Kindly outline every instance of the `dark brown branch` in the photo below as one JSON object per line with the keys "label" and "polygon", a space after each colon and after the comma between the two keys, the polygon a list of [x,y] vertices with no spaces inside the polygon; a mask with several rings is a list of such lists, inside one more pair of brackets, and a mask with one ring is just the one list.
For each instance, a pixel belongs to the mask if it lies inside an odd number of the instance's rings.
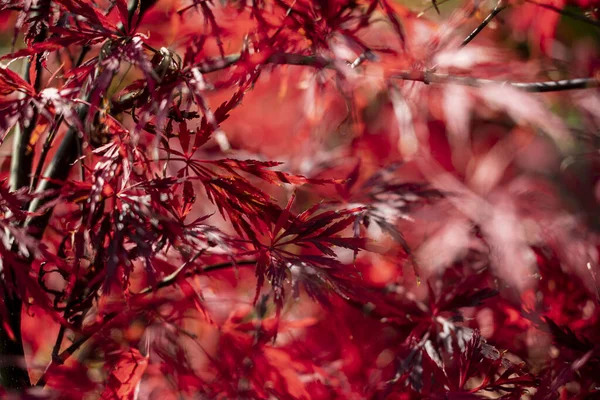
{"label": "dark brown branch", "polygon": [[112,313],[105,316],[103,325],[99,327],[93,332],[82,335],[71,344],[68,348],[56,355],[53,354],[52,361],[47,366],[44,372],[35,385],[37,387],[44,387],[46,384],[51,370],[57,366],[64,364],[80,347],[96,334],[107,327],[110,322],[119,314],[117,313]]}
{"label": "dark brown branch", "polygon": [[394,75],[393,78],[407,81],[412,81],[421,82],[425,84],[455,84],[473,87],[481,87],[494,85],[507,86],[513,87],[528,92],[542,93],[580,89],[596,88],[600,86],[600,81],[596,78],[579,78],[555,81],[533,82],[517,82],[493,80],[437,73],[426,71],[406,71]]}
{"label": "dark brown branch", "polygon": [[[439,6],[449,2],[451,0],[443,0],[439,1],[436,1],[436,2],[435,6],[433,3],[426,7],[420,12],[417,14],[417,18],[421,18],[425,13],[433,9],[436,9],[436,11],[439,10]],[[437,9],[436,8],[437,5]]]}
{"label": "dark brown branch", "polygon": [[[264,64],[285,65],[307,66],[320,69],[334,69],[334,62],[327,58],[315,55],[305,55],[290,53],[276,53],[265,59]],[[241,60],[241,53],[226,55],[222,57],[208,58],[203,62],[195,67],[200,73],[205,74],[220,71],[233,66]],[[111,107],[111,112],[113,115],[122,113],[133,107],[139,102],[148,97],[150,93],[147,88],[134,93],[129,93],[124,95],[120,98],[113,101]]]}
{"label": "dark brown branch", "polygon": [[[31,386],[26,366],[20,363],[24,363],[24,352],[21,331],[21,322],[22,300],[8,289],[9,284],[4,280],[10,280],[15,285],[15,278],[10,269],[5,269],[2,278],[2,283],[6,297],[2,300],[9,315],[8,327],[13,331],[14,339],[4,328],[0,328],[0,357],[7,362],[0,365],[0,386],[9,389],[19,390]],[[9,184],[11,190],[15,191],[28,186],[33,163],[34,151],[34,146],[31,142],[32,135],[37,126],[38,112],[34,106],[32,115],[16,126],[14,132]],[[43,68],[41,54],[29,58],[25,66],[24,80],[31,83],[30,71],[31,65],[35,62],[35,80],[32,85],[36,93],[40,91],[42,84],[42,76]],[[42,1],[38,6],[38,10],[31,15],[32,18],[47,14],[50,7],[50,1]],[[47,27],[43,24],[33,41],[37,43],[44,41],[47,35]]]}
{"label": "dark brown branch", "polygon": [[[480,87],[488,85],[507,85],[524,91],[541,93],[600,87],[600,81],[595,78],[578,78],[554,81],[534,82],[520,82],[502,81],[454,75],[442,74],[426,71],[407,71],[394,75],[396,79],[417,81],[427,84],[433,83],[440,84],[457,84],[474,87]],[[288,65],[310,66],[316,68],[334,68],[333,61],[321,56],[286,53],[276,53],[268,58],[265,63]],[[206,61],[198,68],[201,73],[209,73],[224,69],[237,63],[240,59],[240,54],[233,54],[224,57]],[[500,12],[506,6],[499,5]]]}
{"label": "dark brown branch", "polygon": [[[204,273],[212,272],[239,266],[247,266],[256,264],[257,261],[253,259],[234,261],[229,261],[186,270],[186,266],[194,262],[203,252],[201,251],[185,263],[172,274],[167,277],[153,287],[148,287],[137,293],[133,296],[143,296],[154,292],[158,289],[174,285],[179,279],[182,273],[184,278],[189,278]],[[82,335],[78,338],[66,349],[59,354],[53,356],[52,360],[36,384],[37,387],[43,387],[46,385],[49,372],[52,368],[63,364],[89,340],[95,335],[108,327],[111,322],[120,314],[112,313],[105,316],[102,325],[93,331]],[[343,299],[351,306],[371,317],[381,320],[384,317],[378,313],[370,303],[364,303],[358,300],[348,297],[342,296]],[[403,293],[404,288],[400,286],[395,286],[385,289],[385,292],[394,291],[398,293]],[[415,299],[412,299],[421,310],[427,310],[427,305]]]}
{"label": "dark brown branch", "polygon": [[488,16],[465,38],[461,45],[463,47],[470,43],[498,14],[507,7],[507,3],[503,0],[500,0],[498,3]]}
{"label": "dark brown branch", "polygon": [[[183,265],[175,272],[164,279],[155,286],[146,288],[135,294],[135,296],[141,296],[152,293],[161,288],[172,286],[179,280],[181,272],[187,278],[202,274],[240,266],[247,266],[256,264],[256,259],[233,261],[229,261],[216,264],[208,265],[202,267],[185,270],[184,266],[190,263],[192,259]],[[383,317],[376,312],[369,303],[364,303],[358,300],[349,297],[341,296],[349,305],[372,317],[379,319]],[[404,294],[405,288],[396,284],[385,289],[386,292],[390,291]],[[427,305],[415,299],[412,299],[421,310],[427,310]]]}
{"label": "dark brown branch", "polygon": [[[426,71],[404,71],[391,77],[396,79],[418,81],[427,84],[433,83],[442,84],[451,83],[474,87],[480,87],[486,85],[508,85],[529,92],[550,92],[599,87],[599,81],[594,78],[582,78],[556,81],[536,82],[517,82],[499,81],[461,76],[441,74]],[[276,53],[265,59],[264,64],[289,65],[306,66],[321,69],[335,69],[334,61],[325,57],[316,55],[304,55],[292,53]],[[220,71],[233,66],[241,60],[241,54],[231,54],[223,57],[209,58],[195,67],[203,74]],[[134,106],[138,102],[150,95],[147,89],[134,93],[127,94],[112,102],[111,112],[117,114],[124,112]]]}
{"label": "dark brown branch", "polygon": [[65,325],[61,324],[57,336],[57,338],[53,347],[51,355],[53,360],[54,359],[60,356],[60,349],[62,345],[63,340],[66,329]]}
{"label": "dark brown branch", "polygon": [[[71,126],[66,133],[60,146],[45,171],[43,178],[36,191],[40,194],[53,189],[56,190],[61,187],[61,183],[67,179],[71,168],[79,153],[79,141],[77,129]],[[60,364],[74,352],[87,338],[83,342],[73,349],[69,348],[57,356],[56,354],[60,348],[64,333],[64,328],[62,325],[53,350],[52,359],[36,386],[44,386],[46,382],[48,373],[55,364]],[[45,213],[27,218],[24,225],[29,228],[31,236],[41,239],[44,231],[48,224],[53,209],[49,209]],[[58,196],[56,193],[50,196],[36,198],[30,205],[29,210],[31,213],[35,213],[46,203]],[[77,111],[79,120],[83,120],[89,108],[84,104],[80,104]],[[78,343],[77,341],[72,344]]]}
{"label": "dark brown branch", "polygon": [[243,260],[234,262],[232,261],[209,265],[199,268],[192,268],[188,270],[185,269],[188,265],[194,262],[197,257],[193,257],[190,261],[185,263],[176,271],[159,282],[154,286],[150,286],[145,288],[135,295],[142,295],[151,293],[161,288],[162,288],[174,285],[181,277],[189,278],[204,273],[212,272],[223,269],[239,266],[243,266],[256,264],[256,260]]}
{"label": "dark brown branch", "polygon": [[[264,64],[288,65],[309,66],[317,68],[333,68],[333,61],[324,57],[316,55],[304,55],[292,53],[274,53],[265,60]],[[224,56],[224,57],[209,58],[197,67],[201,73],[210,73],[225,69],[236,64],[241,58],[241,54],[237,53]]]}
{"label": "dark brown branch", "polygon": [[[81,139],[76,127],[71,126],[64,136],[60,146],[45,171],[41,182],[35,192],[40,193],[59,189],[67,178],[73,164],[81,154]],[[49,373],[55,365],[61,365],[90,338],[97,332],[85,335],[76,340],[64,351],[58,354],[64,335],[65,327],[61,326],[52,354],[52,359],[42,376],[35,385],[39,387],[45,386]],[[30,229],[32,236],[41,238],[51,216],[52,208],[42,214],[26,219],[25,225]],[[129,4],[129,24],[138,9],[138,18],[142,17],[143,13],[155,2],[151,0],[145,1],[131,0]],[[51,195],[42,198],[38,197],[30,204],[29,211],[35,213],[46,203],[56,197],[59,194],[55,192]],[[78,120],[83,121],[90,109],[86,104],[88,95],[84,97],[82,104],[77,105]],[[104,328],[118,314],[110,314],[105,317],[105,323],[98,331]],[[36,176],[37,181],[47,153],[46,149],[40,162]],[[89,48],[85,45],[77,63],[81,63]],[[53,134],[45,147],[49,148],[53,140]],[[61,122],[59,117],[56,123],[56,130]]]}
{"label": "dark brown branch", "polygon": [[[176,272],[170,275],[155,286],[146,288],[134,295],[138,296],[142,296],[153,292],[161,288],[167,287],[175,284],[180,277],[180,273],[183,273],[183,277],[188,278],[203,273],[212,272],[237,266],[252,265],[256,263],[256,260],[243,260],[235,262],[232,261],[209,265],[204,267],[185,270],[186,266],[194,262],[203,252],[200,252],[187,262],[182,265]],[[97,333],[106,328],[111,321],[119,314],[113,313],[107,315],[102,326],[92,332],[82,335],[74,341],[71,345],[61,352],[56,351],[56,345],[53,354],[52,361],[49,363],[44,372],[36,384],[37,387],[44,387],[47,382],[49,372],[55,367],[63,364],[84,344]]]}
{"label": "dark brown branch", "polygon": [[315,55],[306,55],[287,53],[275,53],[267,59],[267,63],[274,64],[294,65],[303,66],[308,66],[321,69],[324,68],[334,68],[333,61],[327,58],[321,56]]}
{"label": "dark brown branch", "polygon": [[[554,81],[534,82],[519,82],[503,81],[437,73],[426,71],[404,71],[393,76],[391,78],[422,82],[426,84],[434,83],[439,84],[456,84],[474,87],[480,87],[488,85],[507,85],[524,91],[541,93],[579,89],[595,88],[600,86],[600,81],[596,78],[578,78]],[[276,53],[268,58],[265,63],[288,65],[310,66],[316,68],[334,68],[333,61],[321,56],[286,53]],[[240,54],[234,54],[225,57],[225,59],[218,58],[213,60],[208,60],[197,68],[203,73],[215,72],[233,65],[240,60]]]}

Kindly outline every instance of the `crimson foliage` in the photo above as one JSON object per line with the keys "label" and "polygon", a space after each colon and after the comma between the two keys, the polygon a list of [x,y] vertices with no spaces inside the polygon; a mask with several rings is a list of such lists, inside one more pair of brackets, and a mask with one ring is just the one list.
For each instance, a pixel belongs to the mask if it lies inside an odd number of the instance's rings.
{"label": "crimson foliage", "polygon": [[600,172],[599,21],[596,0],[523,0],[435,2],[431,5],[388,0],[183,0],[1,0],[0,17],[4,50],[0,72],[0,139],[4,150],[0,194],[0,358],[0,383],[5,394],[64,399],[202,398],[279,399],[517,399],[600,398],[600,292],[598,288]]}

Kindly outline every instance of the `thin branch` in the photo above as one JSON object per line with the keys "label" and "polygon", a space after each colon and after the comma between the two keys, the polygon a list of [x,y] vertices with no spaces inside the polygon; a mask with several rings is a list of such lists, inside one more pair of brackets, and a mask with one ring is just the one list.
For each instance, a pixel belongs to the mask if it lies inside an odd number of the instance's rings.
{"label": "thin branch", "polygon": [[[306,55],[291,53],[274,53],[265,60],[264,64],[309,66],[317,68],[333,68],[333,60],[317,55]],[[241,53],[237,53],[215,58],[207,58],[198,68],[199,71],[204,74],[214,72],[225,69],[236,64],[241,58]]]}
{"label": "thin branch", "polygon": [[[480,87],[488,85],[506,85],[529,92],[536,92],[540,93],[580,89],[595,88],[600,86],[600,80],[594,77],[538,82],[520,82],[502,81],[487,79],[437,73],[426,71],[403,71],[391,77],[398,79],[422,82],[426,84],[434,83],[439,84],[456,84],[474,87]],[[326,57],[311,55],[304,55],[289,53],[276,53],[268,58],[264,63],[308,66],[316,68],[334,68],[334,62]],[[206,61],[197,68],[203,73],[214,72],[231,66],[240,60],[240,54],[234,54],[225,57]]]}
{"label": "thin branch", "polygon": [[102,326],[99,327],[92,332],[82,335],[77,339],[66,349],[56,356],[53,355],[51,362],[47,366],[44,372],[35,385],[37,387],[44,387],[46,384],[49,377],[49,374],[54,367],[64,364],[80,347],[96,334],[106,328],[111,321],[120,314],[114,312],[105,316]]}
{"label": "thin branch", "polygon": [[[451,83],[474,87],[479,87],[487,85],[508,85],[529,92],[550,92],[599,87],[599,81],[595,78],[581,78],[565,80],[540,82],[519,82],[499,81],[444,74],[439,74],[427,71],[403,71],[391,77],[396,79],[418,81],[427,84],[431,83],[446,84]],[[334,61],[325,57],[316,55],[306,55],[291,53],[276,53],[265,59],[264,64],[289,65],[306,66],[321,69],[335,69]],[[233,66],[241,60],[241,54],[237,53],[215,58],[208,58],[194,68],[203,74],[220,71]],[[149,95],[149,90],[143,90],[136,93],[128,94],[112,102],[111,112],[121,113],[134,106],[137,101]],[[352,67],[352,63],[347,64]]]}
{"label": "thin branch", "polygon": [[[81,139],[76,128],[71,126],[66,133],[56,153],[44,173],[43,179],[37,188],[36,192],[41,193],[54,189],[60,188],[61,184],[56,182],[61,182],[67,179],[71,168],[76,159],[81,156]],[[35,386],[42,387],[46,384],[49,371],[56,365],[62,364],[88,340],[95,334],[106,327],[111,320],[119,314],[113,313],[105,316],[104,324],[91,334],[83,335],[72,343],[66,350],[58,354],[63,338],[65,327],[62,326],[54,346],[52,354],[52,360]],[[25,226],[38,228],[31,235],[40,237],[48,224],[52,209],[41,215],[27,218]],[[138,20],[142,17],[144,13],[155,1],[150,0],[140,4],[140,0],[130,0],[128,7],[128,23],[131,24],[136,11],[139,11]],[[47,196],[43,198],[37,198],[30,204],[29,211],[35,212],[52,198]],[[77,112],[79,120],[83,121],[88,112],[87,97],[86,95],[82,103],[77,106]],[[36,182],[39,178],[39,174],[43,165],[46,154],[52,143],[54,132],[46,143],[42,159],[38,165],[36,173]],[[90,48],[85,45],[76,64],[81,64],[85,55]],[[59,116],[55,123],[55,130],[60,124],[63,116]],[[119,29],[123,29],[121,23]]]}
{"label": "thin branch", "polygon": [[51,354],[53,359],[57,357],[59,357],[60,352],[60,348],[61,348],[66,328],[65,326],[61,324],[57,336],[57,338],[53,347],[52,353]]}
{"label": "thin branch", "polygon": [[568,10],[557,7],[553,5],[544,3],[540,3],[534,0],[524,0],[528,3],[533,4],[546,9],[553,11],[581,22],[595,26],[600,28],[600,21],[593,20],[584,16],[585,15],[578,14]]}
{"label": "thin branch", "polygon": [[[36,192],[41,193],[54,189],[60,188],[61,184],[56,182],[61,182],[67,179],[71,168],[79,153],[78,146],[78,133],[76,127],[70,127],[66,133],[61,144],[50,163],[46,169],[43,179],[37,188]],[[53,353],[52,361],[48,365],[44,373],[35,386],[43,387],[46,383],[49,371],[57,364],[61,364],[75,352],[84,343],[93,335],[88,336],[84,336],[76,341],[68,348],[57,356]],[[49,221],[53,209],[49,209],[44,214],[28,217],[25,222],[25,227],[34,228],[31,232],[32,236],[40,239]],[[36,198],[29,206],[29,211],[33,213],[39,210],[42,206],[53,198],[57,196],[57,194],[50,196]],[[80,104],[77,111],[79,120],[83,120],[87,112],[88,108],[85,104]],[[59,348],[62,341],[60,333],[55,346]],[[113,319],[108,317],[107,322]]]}
{"label": "thin branch", "polygon": [[[53,125],[44,143],[36,169],[33,175],[30,187],[30,191],[33,191],[38,185],[47,156],[48,155],[57,132],[61,125],[65,117],[61,114],[60,116],[55,117]],[[74,66],[77,67],[81,65],[83,61],[85,56],[90,49],[90,45],[84,45],[78,58],[75,62]]]}
{"label": "thin branch", "polygon": [[[200,268],[195,268],[184,272],[184,277],[189,278],[197,275],[240,266],[247,266],[256,264],[257,260],[253,259],[248,260],[230,261],[204,266]],[[180,273],[189,262],[187,262],[174,273],[165,278],[154,287],[147,287],[133,296],[142,296],[154,292],[158,289],[174,285],[178,280]],[[380,319],[383,317],[374,311],[368,304],[346,296],[341,296],[349,305],[363,312],[367,315]],[[416,299],[410,299],[422,310],[427,310],[427,305]],[[404,287],[395,285],[393,288],[393,292],[406,295]],[[391,287],[385,290],[391,290]]]}
{"label": "thin branch", "polygon": [[194,262],[197,257],[196,256],[189,261],[185,263],[173,273],[162,280],[154,286],[150,286],[145,288],[135,295],[142,295],[154,292],[158,289],[174,285],[178,281],[182,274],[184,278],[189,278],[204,273],[212,272],[223,269],[240,266],[251,265],[256,264],[257,260],[248,260],[232,261],[209,265],[203,267],[186,270],[185,269],[188,265]]}
{"label": "thin branch", "polygon": [[[182,273],[184,278],[189,278],[196,275],[230,268],[240,266],[246,266],[256,264],[257,260],[253,259],[235,261],[235,260],[205,266],[188,270],[184,270],[186,266],[194,262],[204,252],[198,252],[196,255],[186,262],[172,274],[153,287],[148,287],[139,292],[134,294],[134,296],[142,296],[154,292],[160,288],[168,287],[176,283]],[[82,335],[78,338],[66,349],[59,354],[54,356],[39,380],[36,384],[36,387],[44,387],[47,382],[49,371],[56,366],[64,364],[76,351],[95,335],[101,331],[107,328],[111,321],[120,314],[115,312],[107,315],[104,318],[103,324],[92,332]],[[369,303],[365,303],[349,297],[341,296],[347,304],[359,310],[369,316],[379,320],[384,317],[378,314]],[[427,305],[415,299],[412,299],[418,307],[423,310],[427,310]],[[400,286],[396,286],[394,292],[403,294],[404,288]]]}
{"label": "thin branch", "polygon": [[209,265],[204,267],[200,270],[190,271],[185,277],[190,277],[199,273],[206,273],[238,266],[245,266],[257,264],[257,260],[242,260],[235,262],[225,262],[217,264]]}
{"label": "thin branch", "polygon": [[[108,325],[119,313],[112,313],[105,316],[103,325],[91,332],[82,335],[78,338],[68,347],[60,353],[53,351],[52,360],[47,366],[44,372],[35,385],[37,387],[45,387],[51,370],[55,367],[63,364],[91,338],[102,330],[107,328]],[[212,272],[237,266],[250,265],[255,264],[257,260],[243,260],[239,261],[232,261],[209,265],[200,268],[196,268],[183,272],[183,277],[188,278],[203,273]],[[148,287],[135,294],[135,296],[140,296],[151,293],[158,289],[173,285],[179,278],[180,272],[184,271],[185,267],[197,259],[203,252],[199,252],[197,255],[185,263],[174,273],[170,275],[154,287]]]}
{"label": "thin branch", "polygon": [[488,16],[465,38],[461,45],[463,47],[470,43],[498,14],[507,7],[507,2],[503,0],[500,0]]}
{"label": "thin branch", "polygon": [[[335,69],[333,60],[317,55],[304,55],[292,53],[275,53],[268,57],[263,64],[286,65],[307,66],[320,69]],[[220,71],[235,65],[241,60],[241,53],[226,55],[222,57],[208,58],[195,67],[200,73],[205,74]],[[119,114],[129,109],[135,105],[137,101],[150,95],[150,92],[146,88],[138,92],[126,94],[112,102],[111,113]]]}
{"label": "thin branch", "polygon": [[320,69],[325,68],[334,69],[334,62],[330,59],[321,56],[315,55],[305,55],[289,53],[275,53],[268,58],[266,62],[271,64],[275,64],[277,65],[282,64],[289,65],[308,66]]}
{"label": "thin branch", "polygon": [[43,145],[39,160],[37,164],[35,172],[34,172],[30,186],[30,191],[34,191],[37,186],[42,175],[44,163],[51,148],[55,137],[63,121],[64,117],[62,114],[56,118],[52,127]]}
{"label": "thin branch", "polygon": [[[76,161],[78,154],[78,130],[74,127],[70,127],[65,134],[62,141],[53,158],[50,162],[45,171],[40,183],[35,192],[40,194],[54,189],[55,190],[62,186],[58,183],[67,179],[73,163]],[[32,215],[25,220],[25,227],[34,228],[31,232],[32,236],[40,239],[49,221],[52,210],[48,210],[41,215],[35,215],[42,206],[57,196],[57,192],[51,196],[37,197],[32,201],[29,207],[29,211]],[[83,120],[89,108],[84,104],[80,104],[77,111],[79,119]]]}
{"label": "thin branch", "polygon": [[439,6],[449,2],[451,0],[443,0],[439,1],[436,1],[436,2],[435,6],[433,3],[426,7],[420,12],[417,14],[417,18],[421,18],[425,13],[433,9],[436,9],[436,5],[439,10]]}
{"label": "thin branch", "polygon": [[494,85],[507,86],[513,87],[528,92],[541,93],[581,89],[596,88],[600,86],[600,81],[596,78],[579,78],[563,80],[538,82],[517,82],[493,80],[446,74],[436,73],[428,71],[405,71],[392,76],[392,78],[408,81],[412,81],[421,82],[425,84],[455,84],[473,87],[481,87]]}

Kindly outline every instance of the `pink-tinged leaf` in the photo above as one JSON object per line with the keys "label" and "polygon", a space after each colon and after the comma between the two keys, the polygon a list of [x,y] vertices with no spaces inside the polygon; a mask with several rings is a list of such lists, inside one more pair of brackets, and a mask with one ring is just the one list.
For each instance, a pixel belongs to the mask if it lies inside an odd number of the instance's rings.
{"label": "pink-tinged leaf", "polygon": [[443,92],[443,104],[445,112],[446,124],[449,134],[449,141],[453,151],[453,160],[456,164],[457,161],[461,162],[470,158],[469,145],[469,139],[471,124],[472,113],[475,105],[469,89],[456,85],[449,85]]}
{"label": "pink-tinged leaf", "polygon": [[553,139],[559,147],[566,149],[570,144],[571,135],[564,123],[558,116],[554,114],[533,94],[524,92],[512,87],[506,86],[491,85],[483,87],[479,91],[481,97],[489,104],[495,107],[501,111],[507,112],[517,123],[533,126],[539,128]]}

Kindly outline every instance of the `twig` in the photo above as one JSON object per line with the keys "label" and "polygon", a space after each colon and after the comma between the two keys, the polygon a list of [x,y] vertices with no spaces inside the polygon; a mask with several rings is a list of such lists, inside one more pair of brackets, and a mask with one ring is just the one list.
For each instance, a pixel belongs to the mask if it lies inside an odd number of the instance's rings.
{"label": "twig", "polygon": [[462,42],[461,47],[463,47],[470,43],[498,14],[507,7],[507,2],[503,0],[500,0],[491,12]]}
{"label": "twig", "polygon": [[[66,133],[57,151],[45,171],[42,179],[36,190],[36,193],[43,193],[53,189],[59,189],[62,184],[56,183],[65,181],[68,177],[72,164],[76,161],[78,154],[77,138],[78,132],[75,127],[70,127]],[[35,229],[30,233],[35,237],[40,239],[49,221],[52,209],[40,215],[32,215],[25,220],[25,227]],[[57,193],[52,196],[37,197],[32,201],[29,207],[29,212],[33,214],[37,213],[42,206],[57,196]],[[82,120],[87,113],[88,107],[81,103],[78,107],[78,118]]]}
{"label": "twig", "polygon": [[[322,69],[334,69],[334,62],[330,59],[321,56],[313,55],[304,55],[292,53],[275,53],[267,58],[263,64],[288,65],[307,66]],[[219,71],[233,66],[241,60],[241,53],[234,53],[222,57],[208,58],[198,65],[193,67],[203,74],[206,74]],[[134,106],[136,102],[147,97],[150,93],[147,88],[135,93],[127,94],[112,102],[111,113],[119,114]]]}
{"label": "twig", "polygon": [[[274,53],[265,60],[265,64],[309,66],[317,68],[333,68],[333,60],[317,55],[304,55],[292,53]],[[237,63],[241,58],[241,53],[238,53],[216,58],[207,58],[198,68],[199,71],[204,74],[221,70],[229,67]]]}
{"label": "twig", "polygon": [[34,191],[37,186],[42,175],[44,163],[51,148],[55,137],[63,121],[64,117],[62,114],[56,118],[52,127],[43,145],[39,160],[37,164],[35,172],[34,172],[30,186],[30,191]]}
{"label": "twig", "polygon": [[[34,191],[39,182],[40,177],[41,177],[44,164],[48,154],[52,146],[53,141],[64,119],[64,117],[61,113],[61,116],[55,117],[53,125],[44,143],[36,169],[33,175],[30,187],[30,191]],[[84,45],[78,58],[74,65],[77,67],[81,65],[85,56],[90,48],[88,45]]]}
{"label": "twig", "polygon": [[473,87],[481,87],[494,85],[507,86],[513,87],[528,92],[542,93],[580,89],[596,88],[600,86],[600,81],[596,78],[579,78],[563,80],[538,82],[517,82],[493,80],[454,75],[444,74],[427,71],[405,71],[394,75],[392,78],[409,81],[421,82],[425,84],[455,84]]}
{"label": "twig", "polygon": [[583,15],[572,12],[568,10],[559,8],[553,5],[544,3],[540,3],[534,0],[524,0],[528,3],[533,4],[546,9],[554,11],[560,14],[571,18],[579,21],[585,23],[598,27],[600,27],[600,21],[593,20],[588,18]]}
{"label": "twig", "polygon": [[[600,80],[594,77],[538,82],[519,82],[503,81],[437,73],[429,71],[404,71],[392,76],[392,78],[405,80],[422,82],[426,84],[434,83],[439,84],[456,84],[474,87],[480,87],[488,85],[507,85],[524,91],[540,93],[600,87]],[[268,58],[264,63],[308,66],[318,68],[334,68],[334,62],[326,57],[311,55],[303,55],[291,53],[276,53]],[[233,65],[240,60],[240,54],[232,54],[219,59],[205,61],[198,69],[203,73],[215,72]]]}
{"label": "twig", "polygon": [[251,265],[256,264],[257,260],[246,260],[225,262],[206,266],[199,268],[194,268],[189,270],[185,270],[186,266],[194,262],[194,258],[185,263],[173,273],[162,280],[154,286],[150,286],[145,288],[135,295],[142,295],[150,293],[162,288],[170,286],[176,283],[182,274],[183,272],[183,277],[187,278],[204,273],[212,272],[237,266]]}
{"label": "twig", "polygon": [[35,385],[37,387],[44,387],[46,384],[51,370],[56,366],[64,364],[80,347],[96,334],[107,327],[110,322],[117,316],[120,315],[117,313],[110,313],[104,317],[103,325],[99,327],[93,332],[82,335],[77,339],[66,349],[56,356],[53,355],[51,362],[47,366],[44,372]]}
{"label": "twig", "polygon": [[[52,361],[47,366],[44,372],[38,381],[35,386],[42,387],[46,385],[49,373],[55,366],[64,364],[82,345],[99,332],[106,328],[111,321],[119,314],[117,313],[111,313],[104,317],[103,325],[99,327],[92,332],[82,335],[73,342],[70,346],[60,353],[53,351]],[[230,268],[236,266],[251,265],[256,263],[256,260],[243,260],[239,261],[232,261],[209,265],[201,268],[197,268],[184,272],[184,277],[188,278],[201,273],[213,272],[218,270]],[[153,287],[148,287],[135,294],[135,296],[141,296],[151,293],[158,289],[173,285],[179,278],[180,273],[173,273],[163,280],[157,285]],[[201,253],[197,253],[197,255],[181,266],[176,272],[182,272],[186,266],[193,262]]]}
{"label": "twig", "polygon": [[66,328],[65,326],[61,324],[57,336],[57,338],[53,347],[52,354],[52,359],[59,357],[60,349],[61,348]]}
{"label": "twig", "polygon": [[443,0],[439,1],[436,1],[436,2],[435,6],[433,3],[430,5],[426,7],[420,12],[417,14],[417,18],[421,18],[425,13],[432,9],[436,9],[436,5],[439,10],[439,6],[444,4],[450,1],[451,0]]}
{"label": "twig", "polygon": [[[185,267],[191,263],[203,253],[199,252],[191,259],[186,262],[175,272],[164,279],[158,284],[152,287],[148,287],[133,295],[136,296],[142,296],[154,292],[158,289],[170,286],[176,283],[182,273],[187,278],[203,273],[207,273],[239,266],[246,266],[256,264],[257,260],[254,259],[234,261],[228,261],[196,268],[189,270],[185,270]],[[52,360],[36,384],[37,388],[46,386],[49,371],[56,366],[64,364],[79,348],[95,335],[108,327],[109,323],[117,317],[120,313],[112,313],[105,316],[103,324],[92,332],[82,335],[77,339],[66,349],[56,356],[53,356]],[[350,306],[372,317],[383,321],[384,316],[377,313],[370,303],[365,303],[346,296],[341,296],[346,302]],[[412,301],[422,310],[427,310],[427,305],[414,298],[407,297]],[[397,286],[392,292],[400,294],[404,294],[404,288]]]}

